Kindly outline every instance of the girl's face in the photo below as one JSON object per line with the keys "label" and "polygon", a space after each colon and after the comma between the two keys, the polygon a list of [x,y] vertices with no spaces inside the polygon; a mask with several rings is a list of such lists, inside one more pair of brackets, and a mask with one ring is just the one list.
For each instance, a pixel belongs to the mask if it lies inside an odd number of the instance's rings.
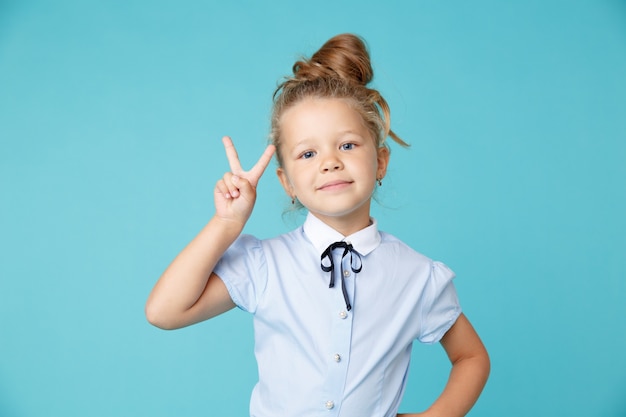
{"label": "girl's face", "polygon": [[284,165],[277,170],[280,181],[289,196],[296,198],[314,215],[343,234],[348,235],[368,226],[370,222],[370,203],[377,179],[384,177],[390,153],[385,147],[378,148],[372,136],[364,124],[360,114],[351,108],[346,100],[338,99],[328,99],[308,98],[298,103],[284,112],[281,118],[282,133],[280,150]]}

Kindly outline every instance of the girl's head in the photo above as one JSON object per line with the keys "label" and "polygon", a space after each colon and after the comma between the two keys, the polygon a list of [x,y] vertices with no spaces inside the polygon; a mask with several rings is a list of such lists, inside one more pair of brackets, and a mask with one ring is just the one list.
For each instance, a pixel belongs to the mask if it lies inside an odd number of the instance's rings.
{"label": "girl's head", "polygon": [[387,103],[377,91],[367,87],[373,76],[368,52],[363,41],[355,35],[343,34],[331,39],[309,59],[296,62],[293,68],[294,75],[280,84],[274,95],[271,140],[275,146],[279,166],[277,172],[282,185],[289,196],[300,203],[316,216],[346,235],[369,224],[370,201],[376,185],[385,175],[390,151],[384,142],[388,136],[403,146],[408,146],[390,130],[389,111]]}
{"label": "girl's head", "polygon": [[366,87],[373,80],[373,72],[367,47],[361,38],[352,34],[341,34],[330,39],[315,53],[310,58],[297,61],[293,67],[293,76],[287,78],[279,85],[274,94],[274,104],[271,122],[270,140],[276,147],[276,153],[279,166],[283,166],[283,155],[281,151],[282,125],[282,117],[286,111],[303,100],[309,98],[344,99],[361,117],[364,124],[370,133],[377,147],[386,146],[385,141],[388,136],[403,146],[409,146],[390,129],[390,111],[387,103],[377,90]]}

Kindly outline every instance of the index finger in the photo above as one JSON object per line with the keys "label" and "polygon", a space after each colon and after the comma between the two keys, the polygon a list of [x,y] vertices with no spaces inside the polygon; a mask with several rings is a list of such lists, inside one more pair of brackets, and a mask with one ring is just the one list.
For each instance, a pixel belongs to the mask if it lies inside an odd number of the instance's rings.
{"label": "index finger", "polygon": [[262,175],[269,164],[275,151],[275,145],[270,144],[266,148],[264,152],[256,163],[249,172],[252,178],[253,178],[257,181]]}
{"label": "index finger", "polygon": [[243,171],[239,159],[238,154],[230,137],[224,136],[222,140],[231,171],[234,173],[239,174]]}

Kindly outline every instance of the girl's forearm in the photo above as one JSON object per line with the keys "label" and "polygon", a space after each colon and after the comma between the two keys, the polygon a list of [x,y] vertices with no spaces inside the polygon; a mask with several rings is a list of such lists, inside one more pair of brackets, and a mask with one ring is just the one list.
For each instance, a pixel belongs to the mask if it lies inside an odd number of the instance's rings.
{"label": "girl's forearm", "polygon": [[436,417],[442,416],[451,417],[461,417],[466,415],[475,403],[479,396],[488,378],[490,366],[488,356],[485,350],[484,354],[479,354],[475,356],[462,359],[453,364],[449,379],[441,395],[431,406],[427,411],[419,415],[423,416]]}
{"label": "girl's forearm", "polygon": [[[161,328],[176,328],[189,324],[186,316],[191,308],[195,305],[208,287],[208,282],[214,268],[221,256],[240,234],[243,229],[243,224],[217,217],[213,217],[194,239],[178,254],[159,279],[151,293],[146,304],[146,316],[151,323]],[[219,295],[215,302],[224,303],[223,295]]]}
{"label": "girl's forearm", "polygon": [[464,359],[453,365],[449,379],[444,390],[438,399],[433,403],[429,409],[421,413],[398,414],[398,417],[461,417],[466,415],[475,403],[479,396],[486,382],[489,371],[489,360],[486,355],[483,357],[476,357]]}
{"label": "girl's forearm", "polygon": [[414,414],[401,414],[398,416],[413,417],[417,416],[428,417],[461,417],[466,415],[475,403],[486,383],[490,370],[490,362],[488,354],[479,337],[463,313],[461,314],[455,323],[442,339],[441,343],[449,357],[452,367],[448,381],[442,393],[429,409],[422,413]]}

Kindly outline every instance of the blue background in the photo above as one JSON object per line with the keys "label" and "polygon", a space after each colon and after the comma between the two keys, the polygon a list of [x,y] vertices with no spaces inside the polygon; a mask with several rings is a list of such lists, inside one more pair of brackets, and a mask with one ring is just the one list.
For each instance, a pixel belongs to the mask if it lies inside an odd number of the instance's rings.
{"label": "blue background", "polygon": [[[391,105],[394,130],[413,145],[409,150],[393,147],[391,165],[373,212],[384,230],[397,235],[419,251],[449,264],[457,273],[457,286],[465,309],[490,351],[493,369],[488,385],[470,416],[626,416],[626,214],[626,3],[622,1],[401,1],[231,2],[109,1],[105,2],[2,0],[0,12],[0,416],[245,416],[256,373],[250,316],[238,310],[181,331],[167,332],[148,326],[143,313],[145,298],[165,267],[212,215],[212,187],[227,168],[220,137],[231,134],[247,168],[265,148],[272,92],[300,54],[310,54],[335,33],[354,32],[364,36],[371,48],[376,84]],[[433,401],[447,379],[447,360],[440,346],[416,346],[403,411],[418,411]],[[282,215],[289,203],[270,168],[260,184],[258,204],[246,231],[265,238],[292,229],[303,216]]]}

